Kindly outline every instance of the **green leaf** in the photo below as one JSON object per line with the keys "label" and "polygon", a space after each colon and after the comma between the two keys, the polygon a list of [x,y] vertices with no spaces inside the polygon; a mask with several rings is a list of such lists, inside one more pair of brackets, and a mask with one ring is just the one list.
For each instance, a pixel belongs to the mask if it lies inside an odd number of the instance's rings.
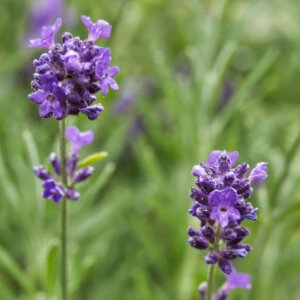
{"label": "green leaf", "polygon": [[86,157],[86,158],[79,162],[78,165],[79,168],[91,165],[92,164],[102,160],[108,155],[108,153],[104,151],[96,153],[95,153]]}

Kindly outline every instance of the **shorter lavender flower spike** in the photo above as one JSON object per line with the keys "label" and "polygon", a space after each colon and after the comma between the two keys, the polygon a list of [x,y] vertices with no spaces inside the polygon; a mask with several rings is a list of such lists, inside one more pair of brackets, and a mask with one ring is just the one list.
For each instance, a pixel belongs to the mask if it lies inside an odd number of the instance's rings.
{"label": "shorter lavender flower spike", "polygon": [[230,219],[235,220],[239,220],[241,216],[240,213],[234,206],[238,201],[239,199],[237,194],[234,189],[230,188],[227,188],[220,191],[216,190],[211,193],[208,200],[209,204],[213,207],[210,217],[213,220],[219,220],[220,224],[222,227],[226,227],[228,224]]}
{"label": "shorter lavender flower spike", "polygon": [[89,32],[88,39],[89,40],[93,41],[91,42],[95,42],[100,38],[109,39],[111,34],[112,26],[107,22],[103,20],[99,20],[95,23],[92,22],[90,17],[86,16],[81,16],[81,19],[83,23],[87,28]]}
{"label": "shorter lavender flower spike", "polygon": [[57,18],[55,22],[52,26],[46,26],[42,27],[41,33],[41,37],[39,38],[33,39],[29,41],[28,47],[32,48],[37,47],[47,48],[52,49],[55,47],[55,41],[54,41],[56,33],[58,32],[62,24],[62,20],[61,18]]}
{"label": "shorter lavender flower spike", "polygon": [[61,163],[59,158],[54,152],[50,154],[49,160],[55,173],[58,175],[60,175],[61,171]]}
{"label": "shorter lavender flower spike", "polygon": [[42,166],[35,166],[37,167],[33,167],[33,171],[38,178],[44,181],[47,180],[51,179],[52,177],[50,173]]}
{"label": "shorter lavender flower spike", "polygon": [[238,288],[251,289],[251,277],[249,274],[243,273],[237,273],[236,269],[233,266],[232,268],[232,272],[228,275],[226,275],[226,283],[224,289],[228,292],[229,292],[233,289]]}
{"label": "shorter lavender flower spike", "polygon": [[52,179],[48,180],[46,180],[43,184],[44,191],[43,194],[43,198],[45,198],[51,200],[52,200],[57,203],[60,202],[60,201],[64,196],[65,195],[63,190],[57,183],[57,182]]}
{"label": "shorter lavender flower spike", "polygon": [[268,163],[264,162],[258,162],[255,167],[251,172],[248,178],[251,184],[260,185],[268,176],[267,172],[268,170],[267,165],[268,167]]}
{"label": "shorter lavender flower spike", "polygon": [[72,144],[72,152],[74,155],[78,155],[81,148],[84,146],[92,143],[94,139],[94,135],[92,131],[80,132],[77,127],[73,126],[69,126],[66,130],[66,137]]}
{"label": "shorter lavender flower spike", "polygon": [[90,166],[91,167],[86,167],[81,169],[75,173],[74,178],[74,183],[78,183],[84,181],[92,175],[94,171],[94,168]]}

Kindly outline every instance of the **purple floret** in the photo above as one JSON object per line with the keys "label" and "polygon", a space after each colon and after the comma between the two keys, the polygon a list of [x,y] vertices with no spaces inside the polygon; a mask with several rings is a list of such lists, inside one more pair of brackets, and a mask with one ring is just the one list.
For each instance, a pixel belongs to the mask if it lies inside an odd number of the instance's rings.
{"label": "purple floret", "polygon": [[62,20],[61,18],[57,18],[55,22],[52,26],[43,26],[41,30],[41,37],[39,38],[33,39],[29,41],[28,47],[32,48],[37,47],[52,49],[55,47],[55,36],[56,34],[59,30],[62,24]]}
{"label": "purple floret", "polygon": [[65,194],[62,187],[55,181],[55,180],[52,179],[44,181],[43,186],[44,190],[43,195],[43,197],[47,199],[52,200],[57,203],[65,196]]}
{"label": "purple floret", "polygon": [[71,142],[72,146],[72,153],[76,155],[78,155],[81,148],[87,145],[92,143],[94,139],[94,133],[91,131],[81,132],[74,126],[69,126],[66,130],[66,138]]}
{"label": "purple floret", "polygon": [[211,193],[209,197],[208,204],[212,207],[212,211],[210,215],[210,218],[215,221],[215,220],[219,220],[221,227],[226,227],[228,224],[230,219],[235,221],[239,220],[241,216],[238,210],[234,206],[238,201],[238,196],[234,189],[230,188],[225,189],[220,191],[216,190]]}
{"label": "purple floret", "polygon": [[86,16],[81,16],[81,19],[83,23],[87,28],[89,32],[88,40],[90,40],[93,42],[94,42],[100,38],[109,39],[111,34],[112,26],[107,22],[103,20],[99,20],[95,23],[92,22],[90,17]]}
{"label": "purple floret", "polygon": [[260,185],[268,176],[267,172],[268,170],[267,165],[268,167],[268,163],[264,162],[259,162],[251,172],[248,178],[251,184]]}

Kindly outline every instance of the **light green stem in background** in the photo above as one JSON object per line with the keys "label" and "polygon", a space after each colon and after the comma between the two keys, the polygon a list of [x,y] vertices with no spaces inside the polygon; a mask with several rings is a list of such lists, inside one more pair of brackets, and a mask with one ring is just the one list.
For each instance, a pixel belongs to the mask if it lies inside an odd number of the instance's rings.
{"label": "light green stem in background", "polygon": [[[211,264],[209,267],[208,272],[207,285],[206,292],[206,296],[205,300],[211,300],[212,298],[213,288],[214,282],[215,264]],[[213,246],[213,250],[215,251],[219,251],[219,247],[220,229],[220,225],[218,222],[215,238],[215,242]]]}
{"label": "light green stem in background", "polygon": [[[62,199],[61,214],[61,284],[62,300],[68,300],[67,285],[67,201],[65,197]],[[66,123],[65,118],[59,122],[60,144],[61,171],[61,178],[63,186],[67,188],[67,182],[66,159],[66,140],[65,135]]]}

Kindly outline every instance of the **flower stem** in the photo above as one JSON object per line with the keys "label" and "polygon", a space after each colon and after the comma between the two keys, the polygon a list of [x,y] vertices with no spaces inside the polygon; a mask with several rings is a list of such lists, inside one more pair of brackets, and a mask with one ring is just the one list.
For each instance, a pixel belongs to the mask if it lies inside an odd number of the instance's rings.
{"label": "flower stem", "polygon": [[[215,267],[216,265],[214,264],[210,264],[208,270],[207,284],[206,293],[206,299],[204,300],[211,300],[212,298],[213,287],[214,281]],[[220,229],[220,225],[218,222],[217,226],[215,238],[215,242],[213,246],[213,250],[215,251],[219,251],[219,245],[220,233],[221,227]]]}
{"label": "flower stem", "polygon": [[[61,216],[61,282],[62,300],[68,300],[67,285],[67,200],[65,197],[62,199]],[[63,186],[67,188],[67,181],[66,158],[66,140],[65,135],[66,123],[65,118],[59,122],[60,144],[61,169],[61,178]]]}
{"label": "flower stem", "polygon": [[214,277],[215,264],[211,264],[210,266],[209,264],[208,274],[207,283],[206,296],[206,300],[211,300],[212,296],[213,283]]}

